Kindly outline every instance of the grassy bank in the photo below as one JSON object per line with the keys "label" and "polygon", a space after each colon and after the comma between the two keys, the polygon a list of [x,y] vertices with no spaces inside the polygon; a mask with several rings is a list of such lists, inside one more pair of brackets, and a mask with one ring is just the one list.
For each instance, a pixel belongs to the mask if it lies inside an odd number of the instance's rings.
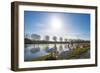
{"label": "grassy bank", "polygon": [[67,58],[68,59],[74,59],[80,55],[88,51],[90,49],[88,48],[76,48],[72,50],[68,53]]}
{"label": "grassy bank", "polygon": [[52,54],[48,54],[46,55],[35,58],[32,59],[32,61],[40,61],[45,60],[45,59],[50,57],[51,55]]}
{"label": "grassy bank", "polygon": [[[77,59],[78,56],[84,56],[84,53],[87,53],[89,51],[89,48],[75,48],[75,49],[73,49],[68,52],[67,52],[68,53],[65,58],[59,57],[56,58],[56,54],[55,53],[52,53],[52,52],[47,54],[47,55],[42,56],[34,58],[31,61],[44,61],[44,60],[63,60],[63,59],[66,59],[67,60],[67,59]],[[83,54],[83,55],[82,54]],[[86,58],[86,57],[85,58]]]}

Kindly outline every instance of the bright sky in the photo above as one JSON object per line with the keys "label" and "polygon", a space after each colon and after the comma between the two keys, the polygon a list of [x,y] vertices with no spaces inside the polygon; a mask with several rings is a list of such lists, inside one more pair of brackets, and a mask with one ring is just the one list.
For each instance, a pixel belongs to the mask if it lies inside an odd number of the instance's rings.
{"label": "bright sky", "polygon": [[52,38],[54,36],[66,38],[73,38],[73,39],[77,38],[89,40],[90,38],[90,14],[86,14],[72,13],[65,13],[57,12],[59,13],[55,12],[50,12],[34,11],[24,11],[24,29],[25,33],[36,34],[41,35],[39,36],[43,37],[47,35],[48,35]]}

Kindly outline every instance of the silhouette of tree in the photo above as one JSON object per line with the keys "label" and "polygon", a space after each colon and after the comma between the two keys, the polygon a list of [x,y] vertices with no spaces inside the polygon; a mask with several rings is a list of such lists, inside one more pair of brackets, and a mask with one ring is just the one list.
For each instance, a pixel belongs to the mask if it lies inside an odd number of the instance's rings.
{"label": "silhouette of tree", "polygon": [[29,38],[29,34],[28,33],[24,33],[24,38],[30,39]]}
{"label": "silhouette of tree", "polygon": [[63,40],[62,36],[61,38],[60,36],[60,42],[64,41]]}
{"label": "silhouette of tree", "polygon": [[[39,41],[41,38],[41,36],[36,34],[32,34],[31,37],[33,41]],[[39,49],[39,45],[38,43],[38,47]],[[34,46],[35,48],[35,43]]]}
{"label": "silhouette of tree", "polygon": [[[58,51],[57,53],[57,47],[55,42],[54,49],[55,47],[55,58],[57,58],[58,54],[57,56]],[[56,42],[57,41],[57,37],[55,36],[54,35],[53,40]]]}
{"label": "silhouette of tree", "polygon": [[68,39],[64,39],[66,43],[68,40]]}
{"label": "silhouette of tree", "polygon": [[45,37],[46,42],[47,41],[49,41],[49,37],[50,38],[47,34]]}
{"label": "silhouette of tree", "polygon": [[53,39],[56,43],[57,40],[57,37],[55,36],[54,35]]}
{"label": "silhouette of tree", "polygon": [[40,35],[34,34],[31,35],[32,40],[35,40],[36,41],[41,39]]}

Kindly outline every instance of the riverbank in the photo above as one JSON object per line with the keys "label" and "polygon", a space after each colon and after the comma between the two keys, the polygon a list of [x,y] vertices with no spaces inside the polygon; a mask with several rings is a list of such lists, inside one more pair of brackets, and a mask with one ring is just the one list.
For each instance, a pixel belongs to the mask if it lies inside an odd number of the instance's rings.
{"label": "riverbank", "polygon": [[53,56],[52,58],[52,53],[47,53],[49,54],[45,55],[35,58],[34,58],[30,61],[41,61],[54,60],[62,60],[66,59],[64,60],[75,59],[85,59],[90,58],[90,49],[88,48],[75,48],[69,51],[66,51],[62,54],[66,53],[65,54],[64,56],[60,56],[60,54],[57,58],[55,53],[55,57]]}

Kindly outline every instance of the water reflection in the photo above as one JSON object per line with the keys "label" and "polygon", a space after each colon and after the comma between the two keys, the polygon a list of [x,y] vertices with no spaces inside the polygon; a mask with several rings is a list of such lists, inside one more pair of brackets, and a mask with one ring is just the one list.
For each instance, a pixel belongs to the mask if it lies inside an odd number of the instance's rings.
{"label": "water reflection", "polygon": [[[53,60],[58,59],[66,59],[68,57],[68,53],[74,49],[75,48],[77,47],[74,45],[73,46],[66,44],[25,44],[24,53],[24,61],[32,61],[34,58],[34,62],[36,60],[40,61],[38,60],[52,60],[55,59]],[[90,56],[90,50],[87,50],[89,51],[84,54],[80,55],[77,57],[78,59],[81,58],[89,58]]]}
{"label": "water reflection", "polygon": [[53,44],[25,44],[24,56],[24,60],[27,61],[32,60],[34,58],[40,57],[45,55],[49,55],[51,53],[55,53],[59,56],[62,52],[67,51],[69,51],[69,47],[68,49],[67,45],[63,44],[56,44],[56,46]]}

